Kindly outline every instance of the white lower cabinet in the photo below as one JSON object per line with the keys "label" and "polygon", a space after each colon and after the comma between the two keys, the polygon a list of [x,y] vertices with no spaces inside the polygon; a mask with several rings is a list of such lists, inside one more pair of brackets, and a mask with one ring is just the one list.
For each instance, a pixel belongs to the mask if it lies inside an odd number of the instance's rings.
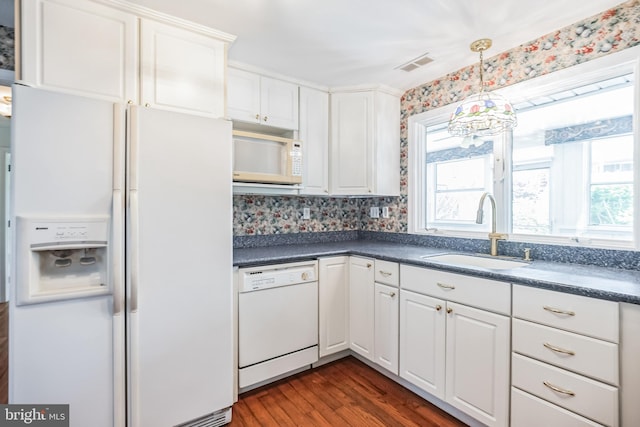
{"label": "white lower cabinet", "polygon": [[[400,376],[488,426],[507,426],[509,410],[510,336],[510,284],[411,266],[402,265],[400,272],[401,295],[400,300]],[[484,284],[492,290],[484,306],[485,298],[474,298],[477,291],[487,291]]]}
{"label": "white lower cabinet", "polygon": [[323,357],[349,348],[349,256],[338,256],[319,259],[319,356]]}
{"label": "white lower cabinet", "polygon": [[399,309],[399,302],[398,279],[399,267],[397,263],[352,256],[349,265],[349,305],[350,309],[349,322],[349,348],[360,355],[376,363],[394,374],[398,375]]}
{"label": "white lower cabinet", "polygon": [[374,334],[375,320],[374,315],[375,305],[374,282],[374,260],[369,258],[357,257],[351,256],[349,264],[349,342],[350,340],[349,348],[360,355],[372,361],[374,360]]}
{"label": "white lower cabinet", "polygon": [[422,389],[443,400],[445,396],[445,337],[446,333],[444,312],[445,301],[402,289],[400,295],[400,376]]}
{"label": "white lower cabinet", "polygon": [[513,388],[511,394],[511,425],[514,427],[539,427],[543,426],[574,427],[595,427],[600,425],[572,412],[568,411],[516,388]]}
{"label": "white lower cabinet", "polygon": [[453,406],[490,426],[508,426],[509,400],[509,381],[510,317],[447,301],[446,312],[446,351],[445,400]]}
{"label": "white lower cabinet", "polygon": [[399,332],[398,328],[399,318],[399,301],[398,288],[380,283],[375,283],[374,323],[374,359],[376,363],[397,375],[398,373],[398,352]]}
{"label": "white lower cabinet", "polygon": [[527,425],[591,426],[595,425],[618,426],[620,407],[619,386],[620,382],[619,363],[619,303],[523,286],[514,286],[513,292],[512,401],[511,417],[513,426]]}

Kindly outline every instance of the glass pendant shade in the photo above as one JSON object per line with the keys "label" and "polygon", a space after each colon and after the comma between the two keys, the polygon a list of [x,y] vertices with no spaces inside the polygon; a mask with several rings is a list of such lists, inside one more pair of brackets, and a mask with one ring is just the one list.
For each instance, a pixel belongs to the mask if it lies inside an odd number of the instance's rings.
{"label": "glass pendant shade", "polygon": [[470,47],[473,52],[478,52],[480,57],[479,71],[480,79],[480,92],[466,98],[456,109],[451,116],[448,128],[448,132],[453,136],[462,137],[495,135],[517,126],[516,116],[511,104],[501,95],[484,91],[483,66],[483,51],[491,47],[492,41],[488,39],[481,39],[473,42]]}
{"label": "glass pendant shade", "polygon": [[471,135],[484,136],[497,134],[517,126],[517,119],[511,104],[503,97],[499,95],[482,91],[482,92],[467,97],[456,109],[451,116],[448,128],[448,132],[453,136],[465,137]]}

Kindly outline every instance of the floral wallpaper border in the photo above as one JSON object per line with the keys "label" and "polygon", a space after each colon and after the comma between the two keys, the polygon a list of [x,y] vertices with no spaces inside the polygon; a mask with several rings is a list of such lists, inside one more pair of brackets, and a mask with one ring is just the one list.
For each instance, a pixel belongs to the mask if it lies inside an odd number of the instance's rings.
{"label": "floral wallpaper border", "polygon": [[[475,91],[475,82],[480,81],[477,63],[405,92],[401,99],[401,164],[400,197],[361,199],[288,197],[262,196],[234,196],[234,236],[244,235],[353,230],[394,232],[407,233],[407,125],[409,116],[460,101]],[[640,41],[640,0],[630,0],[616,7],[484,60],[484,81],[490,90],[510,85],[588,61],[638,45]],[[389,218],[372,219],[367,216],[370,206],[388,206],[390,214]],[[302,207],[311,207],[312,220],[301,220]]]}

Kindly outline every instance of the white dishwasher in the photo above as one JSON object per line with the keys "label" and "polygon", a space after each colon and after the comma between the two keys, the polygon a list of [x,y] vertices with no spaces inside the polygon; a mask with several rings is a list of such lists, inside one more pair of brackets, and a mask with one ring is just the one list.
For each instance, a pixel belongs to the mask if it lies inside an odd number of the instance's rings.
{"label": "white dishwasher", "polygon": [[244,268],[239,269],[238,306],[238,386],[242,389],[265,381],[313,363],[318,360],[318,303],[317,260],[284,264]]}

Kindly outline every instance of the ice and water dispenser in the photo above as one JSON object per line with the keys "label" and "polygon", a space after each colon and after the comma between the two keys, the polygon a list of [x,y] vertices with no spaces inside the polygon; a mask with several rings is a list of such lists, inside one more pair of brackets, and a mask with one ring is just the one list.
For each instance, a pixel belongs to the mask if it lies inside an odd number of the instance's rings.
{"label": "ice and water dispenser", "polygon": [[108,277],[108,249],[109,217],[77,218],[33,218],[17,217],[18,236],[16,273],[17,287],[17,304],[21,305],[109,294]]}

